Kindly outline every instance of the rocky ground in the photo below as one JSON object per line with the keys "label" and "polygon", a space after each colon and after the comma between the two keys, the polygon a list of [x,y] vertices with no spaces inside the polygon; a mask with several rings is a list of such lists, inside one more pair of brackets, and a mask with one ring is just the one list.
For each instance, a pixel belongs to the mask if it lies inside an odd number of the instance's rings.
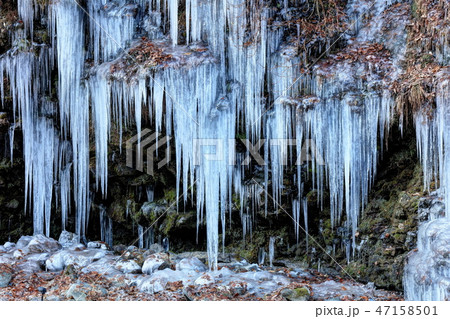
{"label": "rocky ground", "polygon": [[148,249],[142,249],[132,246],[128,247],[119,245],[110,250],[104,242],[90,242],[85,246],[78,243],[78,239],[73,233],[63,232],[58,241],[41,235],[33,236],[22,236],[17,243],[8,242],[0,247],[0,300],[47,300],[51,301],[76,300],[402,300],[401,296],[395,293],[375,289],[373,284],[364,285],[348,279],[329,276],[315,271],[292,267],[271,267],[249,263],[244,260],[238,261],[230,254],[220,257],[219,270],[209,271],[204,263],[207,257],[205,252],[189,252],[178,254],[163,251],[163,247],[156,243]]}

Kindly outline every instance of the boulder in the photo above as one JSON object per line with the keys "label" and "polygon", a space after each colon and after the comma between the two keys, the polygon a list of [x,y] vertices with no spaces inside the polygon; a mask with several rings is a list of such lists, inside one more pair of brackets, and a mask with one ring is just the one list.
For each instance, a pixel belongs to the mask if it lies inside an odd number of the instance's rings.
{"label": "boulder", "polygon": [[115,268],[120,271],[126,274],[131,273],[133,274],[140,273],[142,269],[141,268],[136,261],[132,260],[120,260],[115,264]]}
{"label": "boulder", "polygon": [[86,283],[76,283],[71,285],[65,294],[67,298],[72,299],[76,301],[85,301],[89,295],[91,299],[95,300],[99,298],[107,295],[107,290],[101,287],[95,285],[91,285]]}
{"label": "boulder", "polygon": [[61,247],[58,242],[54,239],[47,237],[43,235],[35,235],[28,244],[26,248],[28,249],[29,253],[42,253],[49,252],[47,253],[53,252],[60,249]]}
{"label": "boulder", "polygon": [[8,256],[0,256],[0,265],[2,264],[6,264],[10,265],[14,263],[15,261],[11,258]]}
{"label": "boulder", "polygon": [[205,273],[196,279],[194,283],[196,285],[208,285],[216,283],[214,277],[209,274]]}
{"label": "boulder", "polygon": [[100,241],[96,241],[92,242],[88,242],[87,247],[87,248],[98,249],[109,250],[109,249],[108,245],[104,242]]}
{"label": "boulder", "polygon": [[66,266],[72,264],[80,268],[85,267],[90,264],[106,256],[109,253],[105,250],[101,249],[87,249],[82,251],[70,250],[62,250],[51,256],[46,262],[46,266],[47,270],[52,271],[58,271],[62,270]]}
{"label": "boulder", "polygon": [[90,264],[83,268],[82,268],[81,272],[84,273],[96,272],[102,275],[109,277],[111,277],[123,275],[123,273],[119,271],[115,268],[116,260],[117,262],[117,257],[115,257],[111,255],[106,255],[106,256]]}
{"label": "boulder", "polygon": [[153,279],[149,278],[145,280],[142,280],[138,286],[138,289],[143,292],[149,293],[151,294],[163,291],[165,288],[167,284],[167,280],[163,278],[157,278]]}
{"label": "boulder", "polygon": [[14,267],[18,271],[22,271],[27,274],[31,274],[36,273],[41,271],[41,267],[38,261],[28,260],[27,261],[20,263]]}
{"label": "boulder", "polygon": [[150,246],[148,250],[151,253],[149,254],[159,253],[164,251],[163,247],[159,244],[156,243],[151,245]]}
{"label": "boulder", "polygon": [[161,270],[170,267],[170,263],[169,256],[165,253],[158,253],[148,256],[147,258],[144,262],[142,268],[142,272],[145,274],[151,275],[153,273],[158,270]]}
{"label": "boulder", "polygon": [[21,249],[27,246],[29,243],[33,238],[32,236],[22,236],[18,241],[15,246],[16,249]]}
{"label": "boulder", "polygon": [[6,242],[3,246],[7,251],[12,250],[14,247],[15,249],[16,244],[11,242]]}
{"label": "boulder", "polygon": [[180,271],[175,271],[171,269],[167,268],[166,269],[158,271],[149,277],[148,276],[136,281],[138,289],[144,292],[151,293],[159,292],[165,289],[166,285],[169,283],[181,281],[185,284],[190,283],[195,277],[193,278],[185,273]]}
{"label": "boulder", "polygon": [[311,295],[309,289],[305,287],[301,287],[297,288],[286,288],[282,290],[281,291],[281,296],[285,299],[289,301],[305,301],[309,300]]}
{"label": "boulder", "polygon": [[39,253],[35,254],[31,254],[27,256],[27,260],[37,262],[41,267],[45,267],[45,263],[48,258],[50,258],[51,254],[49,253]]}
{"label": "boulder", "polygon": [[199,259],[195,257],[190,257],[192,258],[185,258],[180,261],[176,266],[176,269],[181,271],[185,270],[190,271],[203,272],[207,270],[207,268]]}
{"label": "boulder", "polygon": [[64,248],[71,248],[77,246],[80,241],[80,236],[75,234],[64,230],[60,235],[58,241],[60,245]]}
{"label": "boulder", "polygon": [[13,270],[10,266],[4,265],[0,265],[0,288],[7,287],[11,280],[13,276]]}

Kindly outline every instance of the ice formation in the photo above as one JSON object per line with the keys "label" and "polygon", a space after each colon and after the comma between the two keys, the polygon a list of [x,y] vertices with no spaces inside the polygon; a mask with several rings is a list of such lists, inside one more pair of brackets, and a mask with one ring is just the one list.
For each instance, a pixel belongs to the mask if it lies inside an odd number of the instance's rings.
{"label": "ice formation", "polygon": [[447,70],[438,74],[438,85],[436,95],[436,109],[429,115],[421,111],[416,114],[415,120],[418,152],[423,166],[425,187],[428,191],[432,181],[439,182],[439,194],[443,200],[445,216],[439,216],[429,215],[427,221],[420,224],[417,238],[417,250],[411,253],[405,266],[404,278],[405,298],[409,300],[447,300],[450,296],[450,274],[449,269],[450,225],[450,127],[450,75]]}
{"label": "ice formation", "polygon": [[[281,1],[279,10],[261,0],[166,0],[88,0],[85,5],[69,0],[56,1],[48,6],[50,47],[32,44],[33,18],[41,13],[33,1],[19,0],[18,7],[25,31],[14,34],[13,39],[24,38],[23,44],[0,57],[0,74],[9,78],[15,121],[21,124],[24,135],[25,176],[27,205],[33,209],[35,233],[49,233],[52,200],[61,206],[63,229],[74,208],[77,234],[85,237],[90,210],[89,151],[89,133],[91,124],[95,140],[95,187],[106,198],[108,194],[108,146],[112,129],[118,128],[121,145],[123,131],[133,124],[137,128],[137,156],[143,155],[145,142],[152,137],[142,130],[144,114],[148,114],[158,137],[163,132],[168,138],[158,138],[156,143],[174,145],[176,156],[176,194],[186,202],[195,191],[198,225],[206,221],[209,267],[216,269],[220,242],[225,246],[226,214],[231,213],[233,194],[238,195],[244,240],[252,235],[256,212],[264,205],[277,210],[285,189],[285,168],[295,166],[296,193],[291,196],[294,233],[297,241],[304,235],[308,245],[308,208],[304,195],[305,173],[318,193],[316,205],[323,206],[325,194],[329,194],[332,228],[345,222],[351,235],[345,243],[348,260],[355,252],[358,221],[373,183],[392,115],[392,101],[384,75],[389,72],[392,81],[397,76],[407,34],[401,31],[408,21],[400,17],[393,33],[401,36],[381,39],[394,55],[380,62],[367,57],[366,61],[319,63],[305,73],[299,68],[305,61],[289,37],[282,20],[288,16],[292,1]],[[415,115],[418,146],[427,190],[433,180],[439,180],[448,207],[450,200],[450,116],[447,80],[442,80],[438,86],[436,109],[431,117],[419,112]],[[352,24],[346,54],[357,48],[366,48],[375,42],[384,22],[384,10],[395,1],[349,1],[348,12]],[[241,162],[250,152],[236,153],[235,137],[243,134],[267,165],[262,168],[264,178],[244,181],[246,166]],[[141,66],[138,61],[145,54],[138,45],[149,45],[149,41],[166,58],[164,62]],[[112,221],[101,209],[101,239],[112,245]],[[144,227],[138,225],[139,247],[146,247],[153,241]],[[58,106],[44,99],[51,94],[52,82],[57,82]],[[147,200],[153,201],[153,189],[146,189]],[[305,161],[304,150],[314,150],[310,159]],[[444,44],[440,59],[444,61],[448,47]],[[51,79],[51,70],[58,68],[57,79]],[[6,94],[1,81],[2,102]],[[267,141],[258,144],[260,137]],[[269,249],[269,260],[274,258]]]}

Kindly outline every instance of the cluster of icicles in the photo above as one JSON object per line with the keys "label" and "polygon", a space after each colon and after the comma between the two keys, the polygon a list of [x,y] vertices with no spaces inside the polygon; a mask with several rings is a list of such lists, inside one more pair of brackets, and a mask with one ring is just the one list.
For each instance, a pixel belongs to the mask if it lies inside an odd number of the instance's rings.
{"label": "cluster of icicles", "polygon": [[415,120],[418,152],[422,163],[424,174],[424,186],[429,192],[431,181],[440,182],[440,189],[438,193],[443,199],[445,206],[445,216],[429,216],[427,222],[420,224],[417,239],[417,250],[411,254],[405,266],[404,283],[405,295],[408,300],[450,300],[450,260],[449,256],[450,250],[450,164],[450,72],[446,70],[437,75],[438,83],[436,93],[436,109],[430,114],[420,111],[415,116]]}
{"label": "cluster of icicles", "polygon": [[[24,137],[27,201],[33,205],[34,232],[49,234],[52,201],[56,200],[63,215],[63,228],[74,203],[77,233],[83,237],[86,231],[91,199],[89,177],[89,123],[91,119],[95,132],[96,166],[96,186],[106,197],[108,176],[108,143],[112,124],[122,132],[133,120],[140,133],[143,107],[147,107],[156,131],[174,137],[177,173],[177,193],[187,202],[191,189],[195,186],[198,223],[206,219],[209,263],[211,269],[216,267],[219,248],[219,223],[224,237],[227,212],[231,213],[233,193],[240,198],[244,236],[251,233],[254,214],[261,204],[261,197],[273,201],[274,210],[280,209],[285,164],[296,165],[298,194],[293,198],[293,217],[297,242],[302,234],[299,227],[302,222],[307,230],[307,205],[303,193],[304,166],[311,171],[313,187],[318,190],[318,205],[322,205],[324,193],[328,189],[332,226],[339,225],[344,220],[352,236],[354,250],[357,223],[375,176],[379,154],[377,145],[383,145],[385,133],[390,124],[392,102],[388,91],[379,88],[377,75],[373,73],[372,84],[354,80],[351,70],[345,69],[337,74],[324,76],[315,71],[309,76],[300,74],[301,57],[296,54],[296,50],[283,42],[285,29],[277,23],[297,1],[282,1],[281,13],[261,0],[185,0],[185,40],[188,46],[202,40],[209,46],[208,58],[177,64],[141,70],[130,79],[110,76],[111,61],[125,55],[124,51],[139,35],[163,43],[176,53],[179,48],[179,0],[88,0],[86,9],[74,0],[58,0],[43,9],[29,1],[19,0],[19,14],[24,22],[24,30],[15,47],[0,58],[0,74],[8,76],[17,126],[20,122]],[[243,181],[245,167],[239,163],[248,154],[238,154],[231,140],[235,139],[238,131],[242,131],[253,145],[262,138],[267,140],[261,148],[265,162],[263,181]],[[193,143],[195,139],[217,139],[222,141],[222,159],[197,161]],[[30,43],[36,9],[49,16],[48,28],[52,41],[50,48]],[[314,141],[317,155],[305,164],[299,163],[304,141]],[[53,67],[58,69],[58,104],[46,98],[51,90]],[[102,211],[102,237],[111,242],[109,222]],[[87,57],[93,60],[96,66],[87,71],[85,64]],[[216,146],[205,146],[201,152],[216,153]],[[444,172],[449,168],[442,167],[442,183],[450,184]],[[449,159],[439,157],[439,165],[449,165]],[[303,98],[304,91],[317,98]],[[447,131],[440,125],[443,140]],[[235,165],[230,165],[229,158],[237,159]],[[58,125],[51,119],[59,115]],[[84,35],[88,24],[89,36]],[[1,86],[2,102],[5,93]],[[450,154],[442,149],[440,154]]]}
{"label": "cluster of icicles", "polygon": [[[132,83],[108,79],[109,62],[132,39],[137,23],[132,11],[145,7],[145,3],[128,4],[124,2],[88,1],[89,18],[75,1],[61,0],[49,6],[49,30],[53,40],[51,48],[32,48],[41,52],[39,56],[25,50],[11,53],[3,57],[1,67],[11,79],[11,91],[24,132],[27,186],[32,199],[36,233],[49,233],[50,211],[54,184],[59,185],[58,193],[64,217],[70,210],[70,186],[72,182],[78,233],[84,236],[89,210],[88,136],[90,111],[95,130],[96,150],[96,185],[106,195],[107,185],[108,140],[112,120],[121,128],[128,123],[133,113],[138,133],[141,129],[141,107],[148,106],[158,132],[165,123],[165,134],[175,136],[177,172],[177,193],[187,200],[190,186],[196,185],[198,220],[202,222],[205,211],[208,234],[208,249],[211,267],[215,267],[217,258],[220,215],[223,236],[225,232],[225,214],[231,207],[231,192],[239,193],[241,201],[246,201],[249,185],[244,185],[240,165],[230,166],[228,159],[237,156],[233,145],[225,141],[223,161],[204,161],[199,165],[194,165],[193,141],[199,138],[229,140],[234,138],[239,124],[253,143],[263,137],[277,142],[264,144],[264,157],[269,165],[265,167],[265,180],[261,184],[267,193],[270,174],[272,183],[272,198],[277,208],[283,187],[283,165],[301,157],[303,139],[313,139],[326,165],[319,165],[314,157],[312,163],[314,184],[322,195],[327,180],[330,192],[332,224],[336,226],[345,210],[348,225],[355,234],[358,218],[375,173],[377,158],[377,140],[389,123],[390,111],[390,96],[373,91],[367,97],[357,92],[349,93],[342,99],[335,96],[341,92],[340,79],[320,81],[316,76],[302,78],[298,67],[300,59],[290,47],[282,44],[283,28],[268,26],[267,20],[275,15],[272,8],[261,6],[260,1],[233,0],[204,2],[192,0],[186,2],[186,14],[193,23],[186,23],[187,43],[205,39],[216,60],[183,68],[172,67],[137,76]],[[162,12],[168,10],[171,44],[177,45],[178,1],[149,1],[145,18],[147,31],[161,28]],[[87,80],[82,80],[86,55],[84,48],[84,23],[90,24],[89,52],[99,64]],[[51,102],[44,103],[39,101],[50,88],[50,72],[55,62],[58,68],[58,87],[59,109]],[[322,98],[310,111],[303,102],[284,103],[283,97],[296,96],[302,88]],[[56,132],[52,123],[42,112],[46,104],[60,115],[60,131]],[[26,23],[25,31],[32,28],[33,6],[21,6],[20,13]],[[302,165],[297,165],[298,200],[302,200]],[[300,205],[294,205],[295,228],[298,239],[300,220]],[[247,211],[241,210],[244,228],[251,224]],[[269,101],[264,99],[266,80],[271,87]],[[149,32],[148,36],[160,37],[162,32]],[[245,28],[251,24],[250,40]],[[55,168],[55,176],[45,173]],[[297,154],[293,154],[291,146],[296,146]]]}

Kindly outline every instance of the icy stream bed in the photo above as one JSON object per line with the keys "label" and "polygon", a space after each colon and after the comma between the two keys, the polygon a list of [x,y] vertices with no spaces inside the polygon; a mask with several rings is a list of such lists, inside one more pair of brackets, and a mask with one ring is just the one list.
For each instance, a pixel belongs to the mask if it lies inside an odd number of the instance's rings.
{"label": "icy stream bed", "polygon": [[110,251],[104,242],[88,242],[87,247],[78,243],[75,235],[64,232],[59,241],[41,235],[21,237],[17,243],[6,243],[0,246],[0,300],[39,300],[42,296],[38,289],[46,288],[44,300],[232,300],[396,300],[401,298],[399,294],[375,289],[372,283],[366,285],[338,277],[332,277],[316,271],[298,268],[278,267],[250,264],[244,260],[238,261],[229,254],[220,256],[218,270],[210,271],[204,263],[207,259],[207,252],[166,253],[160,245],[154,244],[146,250],[131,246],[121,251]]}

